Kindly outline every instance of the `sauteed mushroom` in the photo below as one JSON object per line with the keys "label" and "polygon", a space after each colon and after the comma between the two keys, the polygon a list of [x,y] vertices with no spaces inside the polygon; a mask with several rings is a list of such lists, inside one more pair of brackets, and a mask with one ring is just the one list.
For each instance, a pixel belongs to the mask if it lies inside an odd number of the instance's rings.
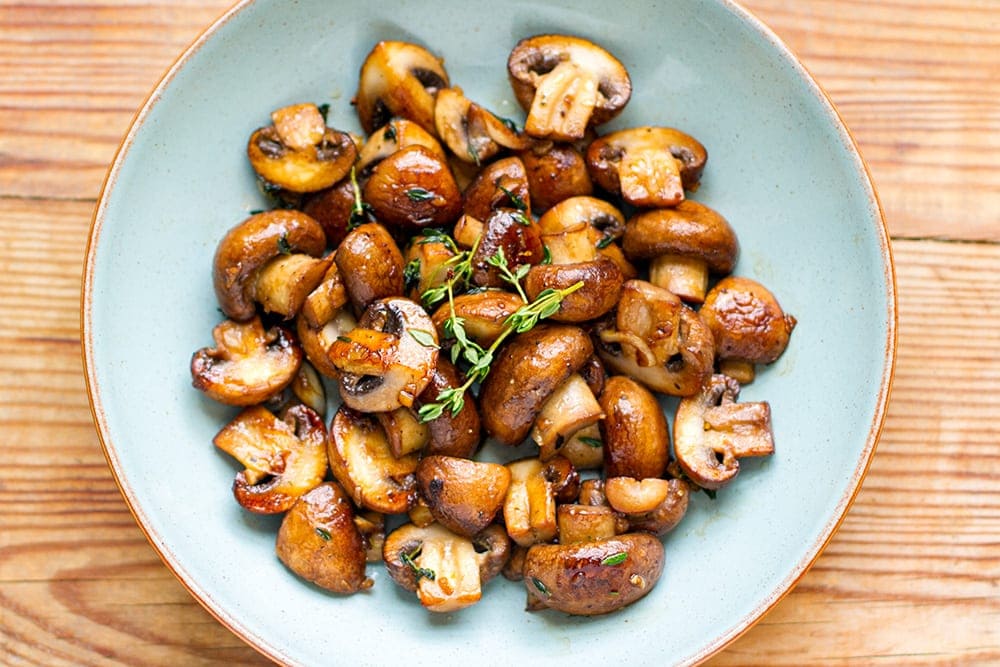
{"label": "sauteed mushroom", "polygon": [[556,456],[546,463],[536,458],[523,459],[506,464],[510,472],[510,480],[503,506],[503,517],[507,533],[518,545],[527,546],[552,540],[557,533],[557,499],[565,502],[576,497],[580,482],[578,474],[566,458]]}
{"label": "sauteed mushroom", "polygon": [[498,118],[477,104],[466,98],[460,88],[446,88],[438,91],[435,108],[435,124],[438,134],[456,157],[461,161],[478,165],[491,159],[503,148],[520,150],[528,146],[529,140],[507,126]]}
{"label": "sauteed mushroom", "polygon": [[659,403],[651,392],[636,382],[624,376],[615,376],[608,380],[599,400],[605,418],[601,423],[604,457],[604,470],[608,479],[624,476],[642,480],[662,477],[668,463],[670,444],[666,421]]}
{"label": "sauteed mushroom", "polygon": [[414,44],[397,41],[382,41],[377,44],[368,55],[361,68],[358,90],[355,99],[359,120],[365,132],[371,133],[388,122],[392,116],[399,116],[412,120],[429,132],[434,133],[434,98],[437,91],[448,86],[448,77],[441,60],[424,48]]}
{"label": "sauteed mushroom", "polygon": [[[480,444],[481,426],[480,416],[475,400],[467,393],[462,408],[456,415],[446,410],[437,418],[426,422],[430,432],[430,440],[425,449],[427,454],[436,454],[467,458],[473,455]],[[456,367],[447,359],[439,355],[436,368],[429,384],[415,402],[414,407],[418,410],[422,405],[438,400],[442,391],[459,387],[463,382]]]}
{"label": "sauteed mushroom", "polygon": [[335,261],[356,314],[360,314],[373,302],[379,299],[402,295],[404,291],[404,265],[401,251],[385,227],[377,223],[366,223],[348,233],[336,252]]}
{"label": "sauteed mushroom", "polygon": [[446,153],[436,138],[417,123],[403,118],[395,118],[373,132],[361,149],[356,167],[359,174],[367,177],[375,166],[398,151],[409,146],[418,145],[423,147],[441,159],[446,159]]}
{"label": "sauteed mushroom", "polygon": [[501,464],[475,461],[456,457],[433,455],[422,458],[417,467],[416,478],[419,492],[428,505],[435,520],[454,533],[470,537],[482,531],[491,523],[503,505],[511,479],[511,474],[508,468]]}
{"label": "sauteed mushroom", "polygon": [[421,145],[411,145],[395,152],[378,163],[363,187],[363,200],[371,206],[377,219],[387,225],[399,228],[408,229],[450,224],[461,214],[462,196],[447,164],[444,159]]}
{"label": "sauteed mushroom", "polygon": [[584,156],[571,144],[558,144],[550,142],[540,142],[518,154],[525,167],[533,210],[542,213],[564,200],[574,196],[587,196],[592,194],[593,187]]}

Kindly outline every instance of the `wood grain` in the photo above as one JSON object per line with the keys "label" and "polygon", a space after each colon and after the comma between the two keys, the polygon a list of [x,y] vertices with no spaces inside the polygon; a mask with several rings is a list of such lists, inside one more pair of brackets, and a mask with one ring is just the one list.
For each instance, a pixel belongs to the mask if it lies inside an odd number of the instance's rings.
{"label": "wood grain", "polygon": [[[900,313],[898,368],[884,436],[859,498],[831,544],[794,591],[754,628],[711,662],[721,665],[802,664],[1000,664],[1000,243],[1000,4],[992,0],[863,2],[859,0],[754,0],[748,3],[798,53],[833,98],[869,159],[895,240]],[[108,470],[89,415],[79,353],[79,281],[89,221],[104,172],[133,113],[164,70],[205,24],[225,9],[226,1],[0,2],[0,445],[5,465],[0,480],[0,665],[193,665],[268,664],[203,610],[160,562],[129,513]]]}

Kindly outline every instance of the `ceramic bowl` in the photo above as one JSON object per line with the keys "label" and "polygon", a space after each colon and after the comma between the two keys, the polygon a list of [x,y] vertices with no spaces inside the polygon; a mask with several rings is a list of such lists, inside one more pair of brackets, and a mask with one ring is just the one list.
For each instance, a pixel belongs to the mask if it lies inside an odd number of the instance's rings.
{"label": "ceramic bowl", "polygon": [[[631,665],[697,662],[716,652],[748,628],[794,586],[819,554],[844,516],[869,465],[885,413],[895,345],[895,296],[887,235],[871,181],[848,132],[823,92],[773,33],[740,7],[726,0],[642,2],[553,1],[513,3],[303,0],[292,2],[242,2],[210,27],[172,67],[142,107],[114,162],[93,221],[83,294],[84,356],[95,421],[121,491],[153,546],[192,594],[227,627],[275,661],[305,665],[407,664],[573,664],[595,653]],[[278,519],[247,514],[232,500],[231,485],[236,464],[210,444],[213,436],[235,411],[212,403],[191,387],[188,365],[191,352],[212,342],[210,331],[219,319],[209,273],[215,245],[227,229],[264,205],[245,157],[246,140],[274,108],[301,101],[331,104],[330,125],[358,129],[351,103],[363,57],[379,39],[419,41],[444,57],[452,81],[497,114],[523,119],[506,80],[505,59],[520,37],[549,32],[578,34],[599,43],[623,60],[635,83],[632,101],[611,127],[657,124],[683,128],[707,145],[710,158],[697,198],[725,214],[738,232],[743,250],[736,272],[768,284],[799,323],[786,354],[743,391],[743,400],[768,400],[772,405],[777,453],[750,465],[714,501],[698,493],[688,517],[665,540],[666,570],[651,595],[618,613],[596,618],[524,612],[524,587],[499,579],[487,585],[482,603],[458,613],[432,616],[373,565],[374,589],[348,598],[329,594],[292,576],[273,555]]]}

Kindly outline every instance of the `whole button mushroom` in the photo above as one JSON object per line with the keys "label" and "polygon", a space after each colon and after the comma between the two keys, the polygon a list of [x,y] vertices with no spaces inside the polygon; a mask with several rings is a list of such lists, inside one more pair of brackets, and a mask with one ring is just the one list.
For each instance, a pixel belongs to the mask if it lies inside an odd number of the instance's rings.
{"label": "whole button mushroom", "polygon": [[322,114],[314,104],[299,104],[275,110],[272,114],[272,125],[259,129],[252,134],[247,147],[248,157],[254,169],[265,182],[296,193],[315,192],[332,186],[346,176],[357,158],[357,149],[350,135],[327,127]]}
{"label": "whole button mushroom", "polygon": [[365,132],[373,133],[375,129],[384,125],[395,115],[414,121],[430,133],[435,132],[434,119],[435,96],[438,90],[448,87],[448,77],[441,60],[422,47],[411,43],[396,41],[382,41],[377,44],[367,56],[362,66],[355,101],[360,123]]}
{"label": "whole button mushroom", "polygon": [[394,297],[373,302],[358,321],[358,327],[334,341],[327,352],[330,360],[341,373],[338,384],[342,400],[348,407],[365,412],[388,412],[401,407],[412,407],[415,399],[431,382],[438,358],[438,342],[436,330],[430,318],[418,304],[401,297]]}
{"label": "whole button mushroom", "polygon": [[[425,423],[430,433],[430,438],[425,448],[425,453],[431,455],[435,454],[466,458],[471,458],[481,443],[481,421],[475,401],[468,392],[464,397],[463,408],[455,414],[445,409],[440,416]],[[440,355],[431,381],[415,402],[414,408],[418,409],[427,403],[438,402],[442,391],[459,388],[465,380],[460,376],[457,368],[447,359]]]}
{"label": "whole button mushroom", "polygon": [[768,289],[756,281],[744,277],[730,276],[720,281],[708,294],[699,312],[713,334],[716,345],[716,355],[721,361],[719,370],[744,384],[751,382],[755,374],[754,364],[768,364],[778,359],[787,347],[791,333],[796,324],[795,318],[784,313],[776,298]]}
{"label": "whole button mushroom", "polygon": [[466,189],[463,196],[463,210],[466,216],[482,222],[486,221],[494,211],[500,208],[515,209],[521,212],[527,219],[531,204],[527,177],[524,165],[518,157],[508,157],[494,162],[486,166]]}
{"label": "whole button mushroom", "polygon": [[599,400],[601,407],[606,415],[601,425],[605,462],[605,475],[609,478],[623,476],[637,479],[658,478],[662,476],[669,461],[670,443],[666,420],[658,401],[650,391],[635,381],[623,376],[615,376],[608,380]]}
{"label": "whole button mushroom", "polygon": [[513,49],[508,59],[509,80],[518,102],[528,113],[524,132],[534,137],[559,141],[571,141],[583,138],[588,127],[603,124],[619,114],[631,96],[631,79],[622,63],[600,46],[581,38],[567,35],[549,34],[522,39]]}
{"label": "whole button mushroom", "polygon": [[419,494],[426,501],[435,520],[454,533],[470,537],[482,531],[491,523],[503,505],[511,479],[511,474],[508,468],[501,464],[448,456],[432,455],[421,459],[415,472]]}
{"label": "whole button mushroom", "polygon": [[674,420],[674,449],[677,460],[685,475],[694,483],[703,488],[713,490],[728,484],[739,473],[739,458],[771,455],[774,451],[769,404],[765,402],[747,403],[735,403],[740,389],[738,381],[725,375],[715,374],[707,381],[698,394],[680,400]]}
{"label": "whole button mushroom", "polygon": [[684,189],[691,189],[697,185],[707,160],[707,153],[703,145],[692,137],[676,129],[660,127],[639,127],[619,131],[600,137],[590,144],[587,153],[587,163],[591,176],[600,187],[609,192],[620,195],[630,204],[641,207],[664,207],[677,206],[684,198]]}
{"label": "whole button mushroom", "polygon": [[504,287],[506,282],[500,270],[490,262],[500,251],[510,267],[538,264],[544,259],[544,252],[537,224],[515,209],[499,208],[493,212],[485,222],[484,230],[471,260],[472,270],[472,283],[482,287]]}
{"label": "whole button mushroom", "polygon": [[378,163],[363,187],[363,198],[371,207],[377,219],[389,226],[405,229],[411,229],[451,224],[462,212],[462,195],[448,166],[443,158],[421,145],[410,145],[395,152]]}
{"label": "whole button mushroom", "polygon": [[377,223],[365,223],[348,232],[335,253],[335,262],[356,314],[360,315],[373,302],[379,299],[404,295],[404,263],[402,253],[392,236],[385,227]]}
{"label": "whole button mushroom", "polygon": [[543,243],[548,250],[553,264],[571,263],[594,255],[607,258],[615,263],[625,279],[632,279],[638,276],[638,271],[625,257],[615,241],[621,237],[625,229],[625,218],[617,208],[608,202],[589,196],[576,196],[567,199],[549,209],[538,221]]}
{"label": "whole button mushroom", "polygon": [[[290,210],[274,210],[253,215],[231,229],[220,242],[215,253],[213,267],[213,282],[219,305],[225,315],[233,320],[244,321],[251,319],[256,313],[255,301],[286,304],[281,315],[291,318],[311,291],[322,281],[329,263],[318,258],[326,248],[326,237],[319,223],[302,212]],[[295,293],[279,294],[282,290],[291,290]]]}
{"label": "whole button mushroom", "polygon": [[575,196],[590,196],[593,191],[593,186],[583,154],[571,144],[557,144],[549,142],[540,142],[518,154],[525,167],[533,209],[541,214],[560,202]]}
{"label": "whole button mushroom", "polygon": [[724,217],[709,207],[689,199],[680,203],[676,208],[645,211],[634,216],[627,222],[623,240],[623,250],[630,259],[650,259],[650,282],[669,290],[686,301],[700,303],[704,300],[707,289],[709,273],[728,274],[733,271],[739,251],[739,245],[734,231]]}

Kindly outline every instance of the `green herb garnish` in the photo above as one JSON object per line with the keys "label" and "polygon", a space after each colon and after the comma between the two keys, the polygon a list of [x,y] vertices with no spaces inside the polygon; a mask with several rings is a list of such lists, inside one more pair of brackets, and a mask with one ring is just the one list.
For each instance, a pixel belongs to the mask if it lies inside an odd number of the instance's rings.
{"label": "green herb garnish", "polygon": [[432,581],[436,579],[436,574],[433,569],[419,567],[414,560],[419,557],[421,551],[419,547],[412,553],[401,552],[400,557],[401,561],[413,570],[417,583],[422,578],[426,578]]}
{"label": "green herb garnish", "polygon": [[286,233],[284,233],[277,239],[277,243],[278,251],[283,255],[290,255],[292,251],[292,247],[289,242]]}
{"label": "green herb garnish", "polygon": [[411,336],[420,344],[425,347],[434,348],[438,348],[434,335],[427,331],[419,329],[410,329],[409,332]]}
{"label": "green herb garnish", "polygon": [[421,264],[419,257],[411,261],[405,266],[403,275],[404,281],[404,286],[407,291],[414,289],[418,286],[420,279]]}
{"label": "green herb garnish", "polygon": [[[523,198],[516,193],[501,185],[500,184],[500,177],[495,182],[495,186],[506,195],[510,201],[512,206],[519,211],[526,211],[527,206]],[[520,224],[530,225],[530,222],[524,222]]]}
{"label": "green herb garnish", "polygon": [[543,582],[536,577],[532,577],[532,583],[535,588],[542,594],[547,597],[551,597],[551,592]]}
{"label": "green herb garnish", "polygon": [[423,188],[415,187],[406,191],[406,195],[411,201],[418,202],[428,201],[429,200],[434,199],[435,195],[429,191]]}
{"label": "green herb garnish", "polygon": [[599,448],[603,446],[602,440],[590,437],[582,436],[577,439],[581,442],[591,447],[595,448]]}
{"label": "green herb garnish", "polygon": [[324,540],[329,541],[332,539],[331,534],[325,529],[320,527],[316,527],[315,530],[316,534]]}
{"label": "green herb garnish", "polygon": [[628,557],[628,552],[618,552],[602,559],[600,564],[603,566],[613,566],[618,565],[626,561]]}
{"label": "green herb garnish", "polygon": [[542,265],[552,265],[552,257],[550,249],[546,246],[543,245],[543,258],[541,262]]}
{"label": "green herb garnish", "polygon": [[612,244],[615,240],[614,236],[609,234],[605,234],[596,244],[597,249],[602,249],[606,248]]}
{"label": "green herb garnish", "polygon": [[357,178],[356,167],[352,167],[350,173],[350,181],[352,185],[354,194],[354,204],[349,219],[348,230],[350,231],[368,221],[371,211],[371,206],[362,201],[361,190]]}

